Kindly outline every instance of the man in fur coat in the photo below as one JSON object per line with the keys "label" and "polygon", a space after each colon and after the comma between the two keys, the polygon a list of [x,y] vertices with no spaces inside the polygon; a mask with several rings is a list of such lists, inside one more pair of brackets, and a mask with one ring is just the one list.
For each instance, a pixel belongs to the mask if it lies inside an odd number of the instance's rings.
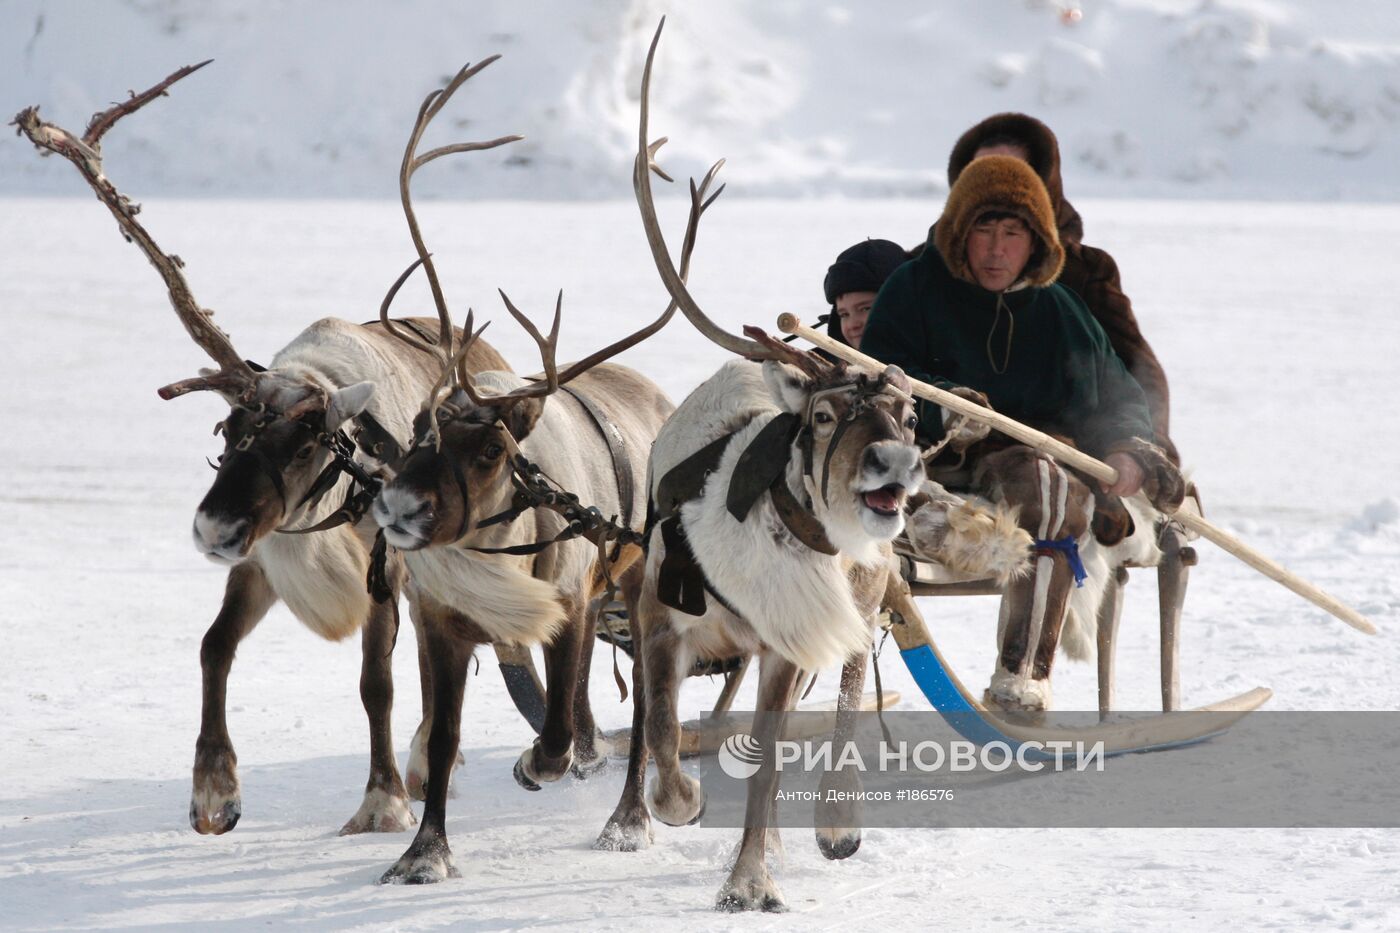
{"label": "man in fur coat", "polygon": [[1155,443],[1164,448],[1175,463],[1181,463],[1169,435],[1169,392],[1163,368],[1141,332],[1130,301],[1123,291],[1116,262],[1106,251],[1084,244],[1082,219],[1063,193],[1057,137],[1042,121],[1021,113],[1000,113],[987,118],[964,132],[950,152],[947,169],[948,182],[951,187],[970,162],[979,155],[1002,154],[1017,156],[1031,165],[1044,183],[1054,212],[1055,224],[1066,257],[1058,282],[1077,293],[1106,333],[1113,348],[1144,391],[1153,422]]}
{"label": "man in fur coat", "polygon": [[[1079,296],[1055,282],[1066,260],[1052,201],[1039,176],[1026,161],[1007,155],[985,155],[963,168],[920,258],[899,267],[880,292],[863,335],[861,350],[882,361],[901,366],[909,375],[961,395],[1077,446],[1118,470],[1119,481],[1096,498],[1085,482],[1036,452],[1000,436],[989,438],[987,426],[952,416],[928,402],[922,406],[919,433],[930,443],[946,443],[957,462],[934,461],[933,478],[952,488],[974,488],[1019,509],[1021,526],[1033,536],[1038,557],[1033,575],[1012,585],[1003,603],[998,668],[987,694],[988,702],[1010,709],[1044,710],[1050,706],[1049,672],[1070,608],[1070,590],[1085,577],[1079,547],[1151,539],[1151,518],[1141,514],[1136,522],[1119,499],[1143,490],[1159,508],[1174,509],[1182,500],[1185,485],[1172,460],[1152,441],[1154,431],[1146,397]],[[1065,646],[1073,655],[1087,654],[1097,607],[1087,607],[1072,618]]]}

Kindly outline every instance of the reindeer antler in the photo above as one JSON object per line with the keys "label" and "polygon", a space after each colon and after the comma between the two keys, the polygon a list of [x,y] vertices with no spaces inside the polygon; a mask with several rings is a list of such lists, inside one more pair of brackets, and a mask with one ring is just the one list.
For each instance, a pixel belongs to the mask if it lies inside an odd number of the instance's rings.
{"label": "reindeer antler", "polygon": [[810,377],[820,380],[829,378],[838,371],[847,368],[843,361],[833,362],[815,353],[797,348],[773,337],[761,328],[751,325],[745,325],[743,331],[746,336],[755,340],[767,350],[771,358],[796,367]]}
{"label": "reindeer antler", "polygon": [[[494,54],[475,65],[465,64],[446,86],[427,95],[420,108],[404,152],[399,177],[400,197],[412,241],[419,258],[394,283],[381,306],[381,321],[387,331],[412,346],[437,355],[450,375],[453,356],[453,327],[431,253],[426,249],[412,204],[410,184],[412,177],[420,167],[443,156],[455,153],[486,150],[524,139],[522,135],[509,135],[486,141],[456,143],[436,148],[421,156],[417,155],[417,148],[429,124],[464,83],[500,58]],[[419,265],[424,268],[440,321],[438,345],[431,345],[403,331],[388,317],[388,311],[396,292]]]}
{"label": "reindeer antler", "polygon": [[228,336],[211,322],[212,311],[199,307],[182,272],[183,262],[177,255],[164,253],[136,217],[142,208],[117,190],[104,174],[100,144],[102,138],[118,121],[155,99],[166,95],[170,86],[208,64],[213,59],[179,69],[152,87],[93,116],[82,138],[52,123],[40,121],[37,105],[19,112],[12,123],[40,149],[60,155],[74,165],[117,221],[124,238],[137,244],[164,280],[173,308],[189,335],[220,367],[219,372],[174,383],[159,390],[160,397],[170,399],[196,390],[238,391],[252,382],[254,372],[232,346]]}
{"label": "reindeer antler", "polygon": [[[641,86],[638,150],[634,167],[634,188],[648,242],[659,273],[667,289],[688,320],[708,339],[726,349],[752,359],[776,359],[772,350],[759,343],[744,339],[726,331],[711,320],[700,308],[688,291],[683,273],[678,273],[673,263],[658,221],[650,184],[650,171],[668,181],[672,180],[655,162],[656,153],[667,141],[666,136],[648,144],[649,92],[654,57],[665,22],[664,16],[656,31],[647,55]],[[724,163],[720,159],[711,169],[705,180],[706,186]],[[692,201],[696,197],[692,181]]]}
{"label": "reindeer antler", "polygon": [[[461,347],[454,347],[454,329],[432,257],[423,240],[411,199],[411,181],[418,168],[448,154],[492,149],[525,138],[520,135],[503,136],[492,140],[456,143],[436,148],[420,156],[417,149],[423,135],[430,123],[463,84],[501,57],[493,55],[473,65],[465,64],[444,87],[433,91],[426,96],[420,107],[404,151],[399,176],[400,198],[411,239],[418,257],[392,284],[381,304],[380,321],[388,332],[410,346],[438,357],[441,371],[429,397],[429,415],[434,434],[438,436],[437,410],[441,402],[440,391],[447,384],[465,382],[465,356],[484,328],[472,333],[472,315],[469,309],[465,335]],[[431,344],[399,328],[389,316],[390,307],[401,286],[421,265],[427,277],[440,324],[437,343]]]}
{"label": "reindeer antler", "polygon": [[[394,282],[381,305],[380,320],[391,333],[419,349],[437,354],[443,363],[443,372],[429,396],[430,420],[437,434],[436,412],[441,400],[438,393],[451,379],[478,405],[502,407],[528,398],[545,397],[584,372],[635,345],[660,330],[674,314],[678,304],[673,299],[659,317],[638,330],[560,371],[557,364],[557,345],[562,313],[562,289],[558,296],[550,331],[547,337],[513,303],[503,290],[498,290],[509,314],[523,327],[539,347],[544,377],[503,395],[480,396],[464,366],[466,353],[485,327],[472,333],[472,314],[469,309],[463,344],[454,351],[450,316],[429,254],[423,242],[411,205],[409,182],[417,168],[447,154],[488,149],[524,137],[510,136],[483,143],[462,143],[440,147],[418,157],[415,150],[426,126],[461,84],[500,57],[496,54],[473,67],[464,67],[445,88],[429,94],[421,107],[404,156],[400,174],[400,195],[419,258]],[[421,264],[428,277],[441,325],[438,344],[431,345],[399,330],[388,317],[389,308],[400,287]],[[719,161],[710,170],[698,186],[692,179],[690,186],[692,204],[683,245],[679,276],[683,283],[687,276],[701,216],[723,190],[723,184],[711,194],[709,189],[724,161]]]}

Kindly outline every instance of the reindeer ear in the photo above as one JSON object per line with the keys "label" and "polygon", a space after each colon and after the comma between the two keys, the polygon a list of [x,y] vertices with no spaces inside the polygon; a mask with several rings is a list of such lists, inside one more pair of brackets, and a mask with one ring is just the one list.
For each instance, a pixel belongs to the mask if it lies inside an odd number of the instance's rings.
{"label": "reindeer ear", "polygon": [[806,405],[812,383],[811,378],[796,368],[773,360],[763,362],[763,373],[765,381],[773,398],[785,411],[795,414],[801,414]]}
{"label": "reindeer ear", "polygon": [[545,398],[528,398],[512,404],[504,421],[512,437],[518,442],[523,441],[531,432],[542,414]]}
{"label": "reindeer ear", "polygon": [[336,390],[331,394],[326,414],[326,424],[327,430],[333,431],[339,428],[342,424],[363,412],[374,394],[375,386],[373,382],[365,381]]}

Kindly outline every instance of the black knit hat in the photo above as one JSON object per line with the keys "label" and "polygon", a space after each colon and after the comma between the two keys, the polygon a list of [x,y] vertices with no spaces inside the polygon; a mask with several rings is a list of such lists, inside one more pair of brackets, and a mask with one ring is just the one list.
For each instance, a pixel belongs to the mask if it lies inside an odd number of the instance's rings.
{"label": "black knit hat", "polygon": [[908,258],[904,249],[891,241],[880,239],[867,239],[850,247],[839,254],[835,263],[830,266],[824,281],[824,292],[828,304],[834,305],[837,298],[846,293],[858,291],[878,292],[885,281]]}

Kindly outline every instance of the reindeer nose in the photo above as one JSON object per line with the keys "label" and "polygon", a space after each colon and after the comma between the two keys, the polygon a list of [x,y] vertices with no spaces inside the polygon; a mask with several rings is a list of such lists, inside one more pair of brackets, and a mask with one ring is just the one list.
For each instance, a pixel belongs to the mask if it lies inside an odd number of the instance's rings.
{"label": "reindeer nose", "polygon": [[430,520],[433,512],[433,502],[431,497],[417,494],[406,494],[391,485],[383,490],[372,504],[372,514],[378,524],[386,528],[422,521]]}
{"label": "reindeer nose", "polygon": [[889,468],[889,464],[879,448],[873,446],[867,448],[864,455],[864,468],[875,473],[885,473]]}
{"label": "reindeer nose", "polygon": [[230,520],[198,512],[195,517],[192,531],[196,549],[205,554],[216,553],[224,557],[235,558],[241,555],[251,523],[246,518]]}

